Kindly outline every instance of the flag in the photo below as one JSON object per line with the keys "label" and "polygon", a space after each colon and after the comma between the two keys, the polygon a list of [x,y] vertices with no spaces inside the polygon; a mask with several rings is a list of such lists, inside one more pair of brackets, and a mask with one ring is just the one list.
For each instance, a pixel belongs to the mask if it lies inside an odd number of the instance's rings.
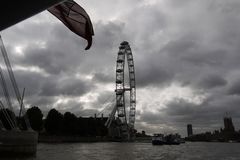
{"label": "flag", "polygon": [[88,41],[88,44],[86,48],[84,49],[86,50],[90,48],[92,44],[92,37],[94,34],[93,27],[90,19],[88,15],[84,9],[74,1],[72,0],[68,0],[50,8],[48,8],[48,11],[58,18],[61,22],[65,24],[66,28],[67,27],[73,32],[82,37]]}

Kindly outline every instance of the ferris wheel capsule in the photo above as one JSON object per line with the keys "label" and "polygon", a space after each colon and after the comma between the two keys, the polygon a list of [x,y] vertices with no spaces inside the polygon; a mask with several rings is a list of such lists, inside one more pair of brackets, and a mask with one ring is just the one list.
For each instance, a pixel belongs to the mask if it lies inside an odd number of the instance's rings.
{"label": "ferris wheel capsule", "polygon": [[[123,133],[123,134],[129,134],[134,128],[135,119],[136,101],[136,89],[135,72],[133,58],[132,52],[129,43],[125,41],[123,41],[120,45],[116,63],[116,90],[115,88],[116,94],[116,98],[117,114],[118,120],[119,118],[123,127],[122,131],[127,133]],[[125,61],[127,61],[126,65],[128,66],[129,76],[128,75],[129,78],[125,80],[124,73],[125,75]],[[130,92],[129,101],[129,106],[127,106],[125,98],[125,92]],[[126,84],[126,80],[127,81],[129,82],[129,86],[127,88]],[[127,130],[125,129],[128,128]]]}

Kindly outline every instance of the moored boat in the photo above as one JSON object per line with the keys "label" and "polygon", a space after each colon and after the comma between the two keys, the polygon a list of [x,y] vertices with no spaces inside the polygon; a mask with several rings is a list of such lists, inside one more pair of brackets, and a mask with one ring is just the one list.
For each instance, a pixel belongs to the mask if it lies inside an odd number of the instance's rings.
{"label": "moored boat", "polygon": [[155,145],[161,145],[165,144],[164,135],[162,134],[154,134],[152,138],[152,144]]}
{"label": "moored boat", "polygon": [[152,138],[152,144],[155,145],[179,145],[180,143],[184,143],[186,142],[182,140],[184,139],[181,139],[180,135],[176,134],[170,134],[166,135],[160,134],[154,134]]}
{"label": "moored boat", "polygon": [[10,64],[6,50],[0,35],[0,47],[6,66],[15,94],[20,108],[19,117],[19,121],[17,120],[17,116],[15,115],[8,88],[7,84],[0,66],[0,85],[3,91],[5,99],[7,103],[4,105],[0,99],[0,157],[13,157],[26,156],[35,155],[37,150],[38,133],[32,130],[30,125],[29,120],[25,111],[25,107],[23,101],[24,94],[25,88],[23,91],[23,95],[20,95],[20,92]]}
{"label": "moored boat", "polygon": [[180,138],[180,143],[185,143],[185,139],[184,138]]}
{"label": "moored boat", "polygon": [[3,157],[8,156],[6,157],[13,156],[29,156],[36,155],[38,139],[38,133],[34,131],[30,130],[23,131],[21,130],[0,130],[0,157]]}
{"label": "moored boat", "polygon": [[171,145],[178,145],[182,142],[180,142],[180,137],[177,135],[170,134],[166,136],[165,137],[166,143],[164,144]]}

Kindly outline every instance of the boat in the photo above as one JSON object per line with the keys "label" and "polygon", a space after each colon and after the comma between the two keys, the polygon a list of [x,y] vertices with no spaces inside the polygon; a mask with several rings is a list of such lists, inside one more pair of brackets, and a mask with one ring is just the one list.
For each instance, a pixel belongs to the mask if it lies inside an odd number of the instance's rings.
{"label": "boat", "polygon": [[[92,43],[92,39],[93,33],[92,25],[89,16],[85,12],[83,8],[73,1],[59,0],[45,0],[43,1],[5,1],[4,6],[0,11],[0,17],[1,21],[0,26],[0,31],[1,31],[26,19],[47,9],[67,26],[72,31],[80,36],[88,40],[88,46],[84,49],[89,49]],[[0,105],[0,109],[3,113],[0,117],[0,157],[7,155],[8,156],[14,156],[19,154],[24,156],[29,155],[36,154],[37,149],[38,133],[32,130],[29,122],[27,117],[25,117],[25,113],[21,114],[21,111],[24,112],[24,103],[23,105],[24,90],[21,96],[8,58],[7,53],[3,43],[0,34],[0,51],[2,52],[12,84],[15,93],[20,107],[19,118],[24,118],[24,123],[25,127],[23,127],[19,124],[15,115],[12,115],[7,112],[7,109],[14,110],[12,108],[9,94],[7,92],[6,84],[4,84],[3,75],[0,76],[4,93],[4,95],[7,100],[7,105],[3,105],[1,101]],[[86,23],[80,22],[78,19],[82,20],[85,19]],[[71,25],[68,23],[71,19]],[[60,17],[57,16],[59,11]]]}
{"label": "boat", "polygon": [[185,143],[185,139],[184,138],[180,138],[180,143]]}
{"label": "boat", "polygon": [[180,138],[178,135],[168,134],[170,135],[166,135],[165,138],[165,142],[166,140],[165,144],[168,145],[179,145],[181,143]]}
{"label": "boat", "polygon": [[1,67],[0,68],[0,83],[7,103],[4,105],[0,99],[0,157],[15,157],[25,156],[36,155],[37,150],[38,134],[37,132],[32,130],[29,120],[25,111],[25,107],[23,101],[24,89],[23,91],[23,95],[20,95],[19,89],[17,85],[16,80],[14,76],[6,50],[0,35],[0,48],[11,80],[16,96],[18,102],[20,107],[19,118],[15,115],[12,104],[10,95],[8,89]]}
{"label": "boat", "polygon": [[22,157],[29,156],[35,156],[36,154],[38,139],[38,133],[32,130],[28,130],[24,131],[16,129],[17,130],[0,130],[0,157],[19,157],[24,156]]}
{"label": "boat", "polygon": [[155,145],[164,145],[166,143],[165,140],[164,135],[162,134],[154,134],[152,138],[152,144]]}

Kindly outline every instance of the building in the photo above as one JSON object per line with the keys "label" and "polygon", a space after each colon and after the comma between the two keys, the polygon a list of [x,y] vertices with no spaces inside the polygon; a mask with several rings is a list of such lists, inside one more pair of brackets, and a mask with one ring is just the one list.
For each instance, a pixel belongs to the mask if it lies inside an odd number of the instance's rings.
{"label": "building", "polygon": [[192,135],[193,135],[192,124],[188,124],[187,127],[187,129],[188,137]]}
{"label": "building", "polygon": [[226,117],[228,116],[224,117],[224,131],[229,132],[235,132],[235,130],[234,126],[232,122],[232,118],[230,117]]}

